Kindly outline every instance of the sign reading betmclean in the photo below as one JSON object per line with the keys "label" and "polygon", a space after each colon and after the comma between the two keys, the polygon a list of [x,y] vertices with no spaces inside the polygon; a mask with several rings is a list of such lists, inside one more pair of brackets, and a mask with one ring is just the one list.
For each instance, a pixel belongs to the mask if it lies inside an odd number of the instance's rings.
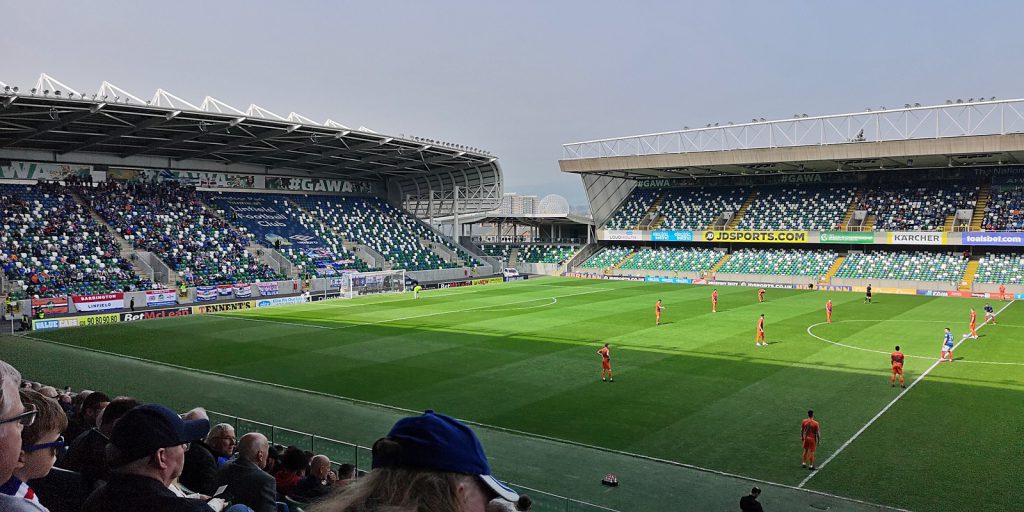
{"label": "sign reading betmclean", "polygon": [[706,242],[742,242],[765,243],[808,243],[808,231],[703,231],[700,239]]}
{"label": "sign reading betmclean", "polygon": [[946,234],[942,232],[890,232],[888,238],[890,244],[923,245],[944,245],[946,238]]}
{"label": "sign reading betmclean", "polygon": [[266,177],[266,188],[292,191],[338,193],[363,193],[368,194],[373,192],[373,183],[367,182],[333,179],[309,178]]}

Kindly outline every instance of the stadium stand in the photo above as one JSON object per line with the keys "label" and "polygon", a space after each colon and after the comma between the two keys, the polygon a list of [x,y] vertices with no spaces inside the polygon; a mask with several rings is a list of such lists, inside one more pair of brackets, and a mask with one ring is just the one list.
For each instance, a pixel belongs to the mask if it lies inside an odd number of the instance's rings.
{"label": "stadium stand", "polygon": [[865,190],[860,209],[867,210],[868,214],[876,217],[874,231],[896,231],[907,230],[935,231],[942,229],[948,216],[956,213],[956,209],[973,209],[980,188],[976,182],[958,182],[953,184],[933,183],[909,187],[876,187]]}
{"label": "stadium stand", "polygon": [[559,263],[567,260],[578,250],[578,246],[555,244],[483,244],[480,249],[487,255],[507,260],[513,248],[518,248],[518,261],[526,263]]}
{"label": "stadium stand", "polygon": [[780,229],[785,230],[825,230],[838,228],[845,213],[855,196],[855,188],[843,186],[805,186],[803,187],[762,187],[758,189],[758,195],[737,225],[737,229],[752,230]]}
{"label": "stadium stand", "polygon": [[817,276],[824,275],[838,255],[835,251],[827,250],[781,249],[741,249],[734,252],[730,258],[716,271],[720,273],[735,273],[773,275],[808,276]]}
{"label": "stadium stand", "polygon": [[610,229],[634,229],[642,219],[644,214],[648,211],[658,197],[663,192],[660,190],[647,189],[643,190],[634,190],[621,206],[606,223],[606,227]]}
{"label": "stadium stand", "polygon": [[979,283],[1008,284],[1019,285],[1024,284],[1024,254],[1000,254],[990,253],[980,257],[977,273],[974,281]]}
{"label": "stadium stand", "polygon": [[100,224],[62,187],[52,184],[41,184],[33,186],[2,184],[0,188],[0,259],[3,271],[11,281],[22,281],[27,295],[42,298],[73,294],[89,294],[148,289],[151,284],[136,274],[129,262],[120,257],[120,250],[112,234]]}
{"label": "stadium stand", "polygon": [[300,275],[315,275],[319,276],[334,275],[348,270],[363,271],[373,270],[366,263],[344,248],[343,240],[339,239],[332,231],[302,212],[288,201],[287,196],[278,194],[221,194],[207,193],[202,196],[236,227],[257,243],[276,248],[297,266]]}
{"label": "stadium stand", "polygon": [[655,227],[661,229],[684,229],[701,230],[706,229],[725,211],[738,211],[746,198],[750,193],[749,189],[741,188],[700,188],[668,189],[662,202],[658,208],[663,218]]}
{"label": "stadium stand", "polygon": [[722,253],[713,249],[696,247],[680,248],[659,247],[659,248],[641,250],[635,256],[624,263],[620,268],[631,270],[652,270],[701,272],[710,268],[722,257]]}
{"label": "stadium stand", "polygon": [[396,209],[377,198],[336,196],[297,196],[292,201],[318,217],[325,223],[335,227],[346,239],[363,244],[380,253],[395,269],[416,270],[429,270],[460,267],[456,262],[447,262],[424,244],[424,240],[442,245],[456,254],[460,260],[469,265],[480,264],[467,253],[450,242],[442,238],[425,226],[417,222],[407,214]]}
{"label": "stadium stand", "polygon": [[985,214],[983,222],[984,229],[990,231],[1019,231],[1024,230],[1024,188],[1016,187],[1005,189],[993,189],[993,194],[985,208]]}
{"label": "stadium stand", "polygon": [[862,252],[851,252],[834,276],[838,278],[855,278],[955,282],[959,282],[965,274],[968,260],[958,253],[935,253],[923,251],[877,251],[868,253]]}
{"label": "stadium stand", "polygon": [[134,247],[152,252],[177,272],[180,280],[195,285],[229,284],[285,279],[247,251],[249,239],[209,211],[203,206],[193,188],[180,186],[173,182],[153,184],[106,182],[99,187],[82,189],[81,194],[104,219],[118,230]]}
{"label": "stadium stand", "polygon": [[610,246],[602,249],[589,258],[579,266],[582,268],[604,268],[619,264],[632,252],[632,249],[626,247]]}

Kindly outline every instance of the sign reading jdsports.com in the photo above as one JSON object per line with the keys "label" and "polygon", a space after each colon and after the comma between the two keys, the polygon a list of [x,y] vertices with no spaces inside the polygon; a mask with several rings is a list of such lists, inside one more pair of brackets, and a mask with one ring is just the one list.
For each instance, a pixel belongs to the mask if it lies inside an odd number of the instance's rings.
{"label": "sign reading jdsports.com", "polygon": [[808,243],[809,239],[809,231],[702,231],[700,239],[706,242],[741,242],[764,243]]}

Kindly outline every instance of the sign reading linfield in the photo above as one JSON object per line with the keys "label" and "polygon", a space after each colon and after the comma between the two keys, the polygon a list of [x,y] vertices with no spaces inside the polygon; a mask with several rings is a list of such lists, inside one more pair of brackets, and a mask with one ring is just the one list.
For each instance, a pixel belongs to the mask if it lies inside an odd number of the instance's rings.
{"label": "sign reading linfield", "polygon": [[743,242],[766,243],[807,243],[809,240],[808,231],[702,231],[700,239],[706,242]]}
{"label": "sign reading linfield", "polygon": [[870,244],[874,243],[874,232],[854,232],[832,231],[824,231],[820,233],[820,243],[843,244]]}

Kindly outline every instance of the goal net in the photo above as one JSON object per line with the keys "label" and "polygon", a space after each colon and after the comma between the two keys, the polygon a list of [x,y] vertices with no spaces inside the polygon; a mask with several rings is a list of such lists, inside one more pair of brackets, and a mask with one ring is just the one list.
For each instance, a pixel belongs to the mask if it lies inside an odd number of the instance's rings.
{"label": "goal net", "polygon": [[352,298],[363,295],[385,293],[399,293],[405,291],[405,270],[388,270],[372,272],[350,273],[341,276],[340,289],[340,296],[346,298]]}

